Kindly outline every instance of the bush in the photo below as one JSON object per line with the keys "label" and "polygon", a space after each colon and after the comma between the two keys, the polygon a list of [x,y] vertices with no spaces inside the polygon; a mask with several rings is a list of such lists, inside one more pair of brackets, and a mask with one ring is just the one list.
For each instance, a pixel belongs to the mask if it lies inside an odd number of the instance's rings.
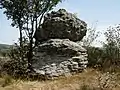
{"label": "bush", "polygon": [[[90,46],[86,46],[86,48],[88,52],[88,56],[89,66],[93,67],[96,66],[100,66],[102,70],[109,69],[111,68],[111,71],[115,71],[115,69],[119,69],[120,67],[120,24],[114,27],[109,27],[105,33],[106,41],[106,43],[103,43],[103,47],[101,48],[92,47],[90,44]],[[93,40],[91,37],[90,36],[87,38],[91,38]]]}
{"label": "bush", "polygon": [[89,61],[88,66],[91,67],[97,68],[103,71],[107,71],[105,70],[112,72],[118,71],[118,70],[120,67],[120,59],[118,55],[118,48],[114,47],[115,46],[111,47],[109,46],[111,45],[105,45],[105,46],[101,48],[95,47],[87,47],[88,59],[88,63]]}
{"label": "bush", "polygon": [[102,62],[102,58],[103,52],[102,48],[94,47],[87,47],[88,59],[89,64],[87,65],[90,67],[101,66],[102,64],[101,60]]}
{"label": "bush", "polygon": [[26,75],[28,65],[27,58],[28,44],[27,46],[26,41],[27,43],[26,38],[23,44],[22,42],[22,47],[21,47],[17,44],[13,45],[9,51],[9,55],[8,53],[10,60],[5,63],[2,68],[4,72],[5,70],[6,72],[6,73],[12,76],[17,77],[21,77]]}
{"label": "bush", "polygon": [[112,72],[118,69],[119,67],[120,69],[120,25],[118,25],[113,27],[110,26],[105,33],[106,41],[106,43],[104,43],[103,48],[104,51],[102,52],[104,52],[102,60],[103,59],[104,60],[103,63],[103,68],[109,68],[110,69],[111,68],[110,72],[111,70]]}

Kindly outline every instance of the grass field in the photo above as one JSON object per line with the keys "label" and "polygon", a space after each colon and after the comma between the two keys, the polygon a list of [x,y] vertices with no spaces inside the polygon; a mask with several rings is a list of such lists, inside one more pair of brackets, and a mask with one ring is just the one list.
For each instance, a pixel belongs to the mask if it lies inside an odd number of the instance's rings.
{"label": "grass field", "polygon": [[58,78],[57,80],[40,81],[31,81],[19,80],[15,80],[7,76],[4,76],[4,77],[0,79],[0,90],[120,90],[120,77],[119,77],[120,75],[116,73],[117,74],[111,73],[113,74],[107,73],[102,73],[96,70],[92,69],[86,69],[84,72],[77,74],[71,76]]}

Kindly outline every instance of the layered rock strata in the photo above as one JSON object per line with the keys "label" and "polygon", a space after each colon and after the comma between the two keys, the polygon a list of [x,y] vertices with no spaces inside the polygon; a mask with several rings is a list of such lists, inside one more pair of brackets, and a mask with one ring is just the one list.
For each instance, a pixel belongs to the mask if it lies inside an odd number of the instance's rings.
{"label": "layered rock strata", "polygon": [[88,61],[87,60],[87,52],[85,48],[84,48],[79,44],[75,41],[79,41],[86,35],[87,25],[85,22],[79,19],[74,15],[70,13],[63,9],[61,9],[56,12],[52,12],[46,15],[41,28],[35,34],[35,38],[37,42],[40,42],[34,51],[35,51],[34,56],[32,62],[32,66],[36,74],[45,76],[50,77],[57,77],[63,75],[70,75],[74,72],[79,72],[85,69],[87,66]]}

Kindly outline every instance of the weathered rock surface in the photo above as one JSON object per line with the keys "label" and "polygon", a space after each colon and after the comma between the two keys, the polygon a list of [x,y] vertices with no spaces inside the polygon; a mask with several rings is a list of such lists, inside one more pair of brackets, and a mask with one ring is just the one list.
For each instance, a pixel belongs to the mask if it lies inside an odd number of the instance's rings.
{"label": "weathered rock surface", "polygon": [[33,58],[32,62],[32,66],[36,74],[39,75],[50,77],[57,77],[63,75],[71,75],[73,71],[74,72],[78,72],[81,71],[86,68],[88,62],[87,59],[87,51],[81,45],[76,42],[79,41],[86,35],[87,28],[87,24],[83,21],[79,19],[73,14],[68,12],[64,9],[61,9],[56,12],[53,11],[53,12],[47,14],[44,18],[44,20],[42,25],[35,33],[35,38],[37,42],[36,44],[38,45],[35,49],[34,57]]}
{"label": "weathered rock surface", "polygon": [[64,9],[61,9],[56,12],[54,11],[52,12],[47,14],[44,18],[43,25],[42,23],[42,28],[41,28],[38,30],[37,31],[35,34],[35,36],[36,40],[40,41],[44,41],[45,40],[58,38],[61,39],[68,39],[72,41],[80,41],[86,34],[87,28],[87,24],[83,21],[79,19],[73,14],[68,12]]}
{"label": "weathered rock surface", "polygon": [[85,49],[78,44],[74,42],[69,40],[70,39],[51,39],[49,40],[48,40],[39,45],[35,50],[35,55],[33,59],[32,66],[36,73],[40,75],[44,75],[50,77],[56,77],[62,75],[67,75],[72,73],[70,72],[77,72],[82,70],[85,69],[88,62],[87,59],[86,49]]}

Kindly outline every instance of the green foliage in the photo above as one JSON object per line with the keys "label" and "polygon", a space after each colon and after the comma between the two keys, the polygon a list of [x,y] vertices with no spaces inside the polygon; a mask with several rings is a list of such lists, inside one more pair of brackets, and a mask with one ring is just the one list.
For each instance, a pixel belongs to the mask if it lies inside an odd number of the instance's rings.
{"label": "green foliage", "polygon": [[101,70],[105,71],[106,70],[110,70],[108,71],[113,72],[116,71],[119,67],[120,63],[119,59],[120,60],[118,57],[118,53],[117,55],[118,51],[118,48],[114,47],[111,47],[108,45],[105,46],[100,48],[96,47],[87,47],[88,59],[89,64],[87,65],[90,67],[99,68]]}
{"label": "green foliage", "polygon": [[103,70],[105,71],[105,69],[109,69],[110,72],[116,71],[119,67],[120,69],[120,25],[113,27],[109,27],[105,33],[106,39],[106,43],[103,44],[103,47],[99,48],[95,47],[90,47],[92,46],[86,47],[86,48],[88,52],[88,56],[89,66],[94,67],[98,66]]}
{"label": "green foliage", "polygon": [[24,43],[23,41],[22,46],[21,48],[18,44],[14,43],[16,44],[12,46],[14,47],[11,47],[10,51],[9,49],[9,55],[8,53],[10,60],[6,62],[3,66],[3,70],[7,72],[7,74],[8,74],[12,76],[17,77],[21,76],[21,77],[25,75],[27,71],[28,67],[27,69],[28,63],[27,59],[28,49],[27,42],[28,42],[26,38],[24,38]]}
{"label": "green foliage", "polygon": [[50,10],[60,2],[62,1],[60,0],[1,0],[0,4],[1,8],[5,8],[6,10],[4,12],[8,18],[8,19],[12,19],[12,21],[13,21],[11,25],[14,26],[16,25],[17,27],[21,26],[27,22],[25,22],[26,16],[27,15],[29,15],[29,17],[33,17],[34,15],[34,18],[36,13],[36,17],[40,17],[41,14],[46,12]]}
{"label": "green foliage", "polygon": [[93,30],[92,32],[92,29],[90,33],[89,31],[90,37],[88,34],[88,39],[86,39],[86,42],[89,44],[86,44],[86,48],[88,53],[88,59],[89,63],[88,65],[92,67],[98,66],[104,68],[102,69],[108,68],[115,67],[116,69],[120,67],[120,25],[118,25],[114,27],[109,27],[105,33],[106,41],[107,42],[102,45],[104,46],[100,48],[94,47],[91,46],[91,41],[94,41],[94,36],[96,36],[94,32],[96,31]]}
{"label": "green foliage", "polygon": [[120,62],[120,25],[118,25],[114,27],[109,27],[105,33],[107,43],[103,45],[105,46],[103,47],[105,52],[105,57],[104,58],[106,62],[110,62],[110,66],[111,65],[119,66]]}
{"label": "green foliage", "polygon": [[[27,37],[26,39],[24,36],[22,46],[20,46],[20,45],[16,43],[10,48],[9,52],[9,56],[10,58],[15,60],[19,60],[27,58],[28,49],[29,49],[27,42],[28,43]],[[19,42],[18,41],[18,43],[19,43]]]}
{"label": "green foliage", "polygon": [[104,53],[103,52],[102,48],[94,47],[87,47],[88,58],[88,62],[89,62],[88,66],[93,67],[97,66],[101,66],[102,62],[102,58]]}
{"label": "green foliage", "polygon": [[[114,58],[112,59],[117,59],[118,58],[119,60],[120,56],[119,53],[120,55],[120,25],[117,26],[113,27],[109,27],[105,33],[107,44],[104,44],[104,48],[106,49],[106,52],[110,57],[112,54],[113,58],[112,56],[111,59]],[[110,59],[110,58],[109,58],[109,59]]]}
{"label": "green foliage", "polygon": [[[28,68],[31,69],[31,62],[33,55],[33,50],[35,46],[33,36],[34,38],[34,32],[37,31],[40,26],[41,26],[44,15],[49,12],[49,11],[53,9],[53,7],[57,5],[58,3],[62,1],[63,0],[1,0],[0,3],[0,7],[5,10],[4,13],[5,15],[6,13],[7,18],[12,20],[11,26],[12,24],[12,26],[16,26],[16,28],[18,28],[20,36],[19,40],[20,40],[19,44],[21,45],[15,45],[15,48],[12,49],[11,52],[12,59],[18,62],[20,62],[21,63],[15,66],[14,67],[14,68],[18,67],[19,68],[18,66],[21,64],[22,65],[21,59],[23,61],[24,61],[24,57],[28,58],[27,59],[26,61],[28,62]],[[22,37],[26,37],[28,40],[28,42],[26,43],[24,43],[24,38]],[[27,48],[26,50],[26,46],[22,46],[27,44]],[[24,51],[25,48],[25,53]],[[27,51],[27,56],[26,54]],[[11,70],[13,70],[12,68]]]}
{"label": "green foliage", "polygon": [[93,67],[99,64],[100,66],[101,63],[100,62],[102,55],[103,50],[102,49],[98,47],[95,47],[91,44],[93,44],[93,41],[94,43],[99,36],[100,34],[100,32],[97,32],[96,27],[96,25],[93,26],[87,30],[87,35],[83,38],[82,43],[83,41],[83,46],[87,49],[88,57],[88,62],[89,62],[88,66]]}

